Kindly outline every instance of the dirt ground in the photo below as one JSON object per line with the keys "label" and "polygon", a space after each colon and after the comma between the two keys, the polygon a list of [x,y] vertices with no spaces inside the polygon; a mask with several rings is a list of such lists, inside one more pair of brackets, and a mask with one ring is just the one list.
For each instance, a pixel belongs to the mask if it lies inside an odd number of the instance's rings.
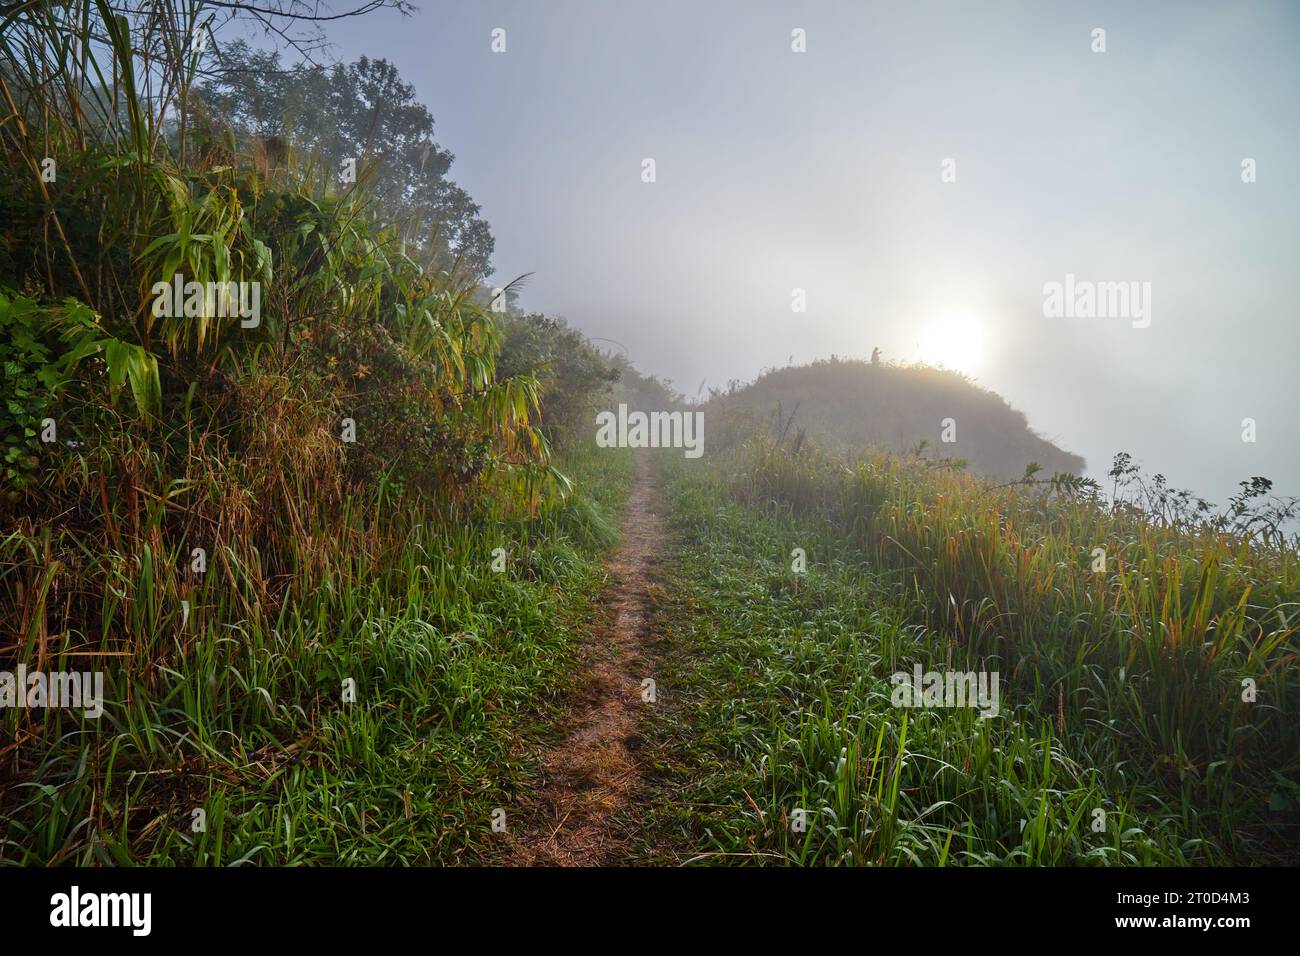
{"label": "dirt ground", "polygon": [[587,866],[604,864],[621,845],[622,838],[611,821],[629,803],[641,777],[633,743],[646,708],[654,705],[643,700],[643,679],[654,677],[649,656],[648,611],[652,588],[652,561],[661,550],[665,534],[663,519],[656,509],[652,455],[644,451],[637,454],[635,478],[623,517],[621,543],[609,564],[610,578],[605,597],[612,614],[612,625],[595,627],[582,649],[583,667],[571,718],[574,729],[566,741],[545,755],[542,762],[539,789],[530,797],[526,828],[512,840],[506,865]]}

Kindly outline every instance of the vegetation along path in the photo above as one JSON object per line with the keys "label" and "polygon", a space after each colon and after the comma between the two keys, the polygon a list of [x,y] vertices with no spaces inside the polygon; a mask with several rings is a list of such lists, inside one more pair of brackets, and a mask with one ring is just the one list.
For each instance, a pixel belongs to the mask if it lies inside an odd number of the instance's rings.
{"label": "vegetation along path", "polygon": [[644,709],[656,695],[651,670],[650,604],[654,588],[652,570],[665,538],[662,518],[656,508],[652,457],[644,451],[636,456],[635,480],[623,515],[621,543],[610,562],[606,620],[593,628],[583,649],[583,670],[569,724],[573,729],[565,740],[542,758],[540,786],[531,802],[527,828],[512,845],[511,862],[520,865],[597,865],[609,860],[627,839],[619,812],[627,807],[641,778],[636,752]]}

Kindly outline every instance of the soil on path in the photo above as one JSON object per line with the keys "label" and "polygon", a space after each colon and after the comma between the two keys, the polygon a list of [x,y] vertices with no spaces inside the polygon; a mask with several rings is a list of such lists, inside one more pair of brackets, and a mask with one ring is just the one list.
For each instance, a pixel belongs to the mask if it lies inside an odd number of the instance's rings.
{"label": "soil on path", "polygon": [[584,643],[582,672],[570,718],[573,729],[567,740],[543,757],[539,789],[532,795],[523,833],[512,840],[505,862],[510,865],[588,866],[606,863],[627,838],[615,822],[619,812],[629,805],[641,776],[635,751],[640,722],[649,703],[643,700],[643,679],[653,678],[649,650],[652,638],[648,631],[653,562],[662,549],[665,535],[663,520],[656,511],[651,454],[641,450],[636,456],[634,481],[623,518],[621,543],[609,564],[610,579],[605,592],[609,623],[596,626]]}

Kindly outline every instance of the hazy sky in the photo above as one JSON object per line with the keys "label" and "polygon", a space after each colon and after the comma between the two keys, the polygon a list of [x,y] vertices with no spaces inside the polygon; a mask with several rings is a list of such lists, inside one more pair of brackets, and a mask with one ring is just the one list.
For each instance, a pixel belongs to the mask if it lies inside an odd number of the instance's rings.
{"label": "hazy sky", "polygon": [[[670,377],[681,391],[753,377],[765,367],[837,354],[948,361],[1008,398],[1036,429],[1086,458],[1094,475],[1122,448],[1181,486],[1221,499],[1248,475],[1271,476],[1279,491],[1300,495],[1300,426],[1293,397],[1300,346],[1300,3],[1233,3],[617,2],[424,2],[410,19],[384,12],[330,29],[336,57],[382,56],[394,62],[436,117],[435,138],[458,157],[451,174],[479,203],[495,232],[498,278],[534,271],[521,305],[563,316],[586,333],[620,342],[642,370]],[[1150,282],[1150,326],[1138,329],[1126,318],[1046,318],[1043,286],[1069,274],[1092,282]],[[491,52],[492,29],[505,29],[507,53]],[[1242,183],[1242,159],[1257,162],[1257,183]],[[655,159],[657,182],[642,183],[642,159]],[[806,53],[791,52],[793,29],[806,30]],[[1257,420],[1257,442],[1240,440],[1246,417]],[[791,311],[795,288],[806,289],[807,312]],[[1106,52],[1093,53],[1093,28],[1105,29]],[[955,159],[956,182],[942,182],[942,163]]]}

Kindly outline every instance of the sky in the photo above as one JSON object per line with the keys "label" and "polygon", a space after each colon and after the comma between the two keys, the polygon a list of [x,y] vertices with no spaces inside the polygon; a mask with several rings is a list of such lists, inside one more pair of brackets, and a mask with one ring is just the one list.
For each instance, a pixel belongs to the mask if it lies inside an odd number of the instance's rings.
{"label": "sky", "polygon": [[[425,2],[409,18],[387,11],[329,25],[334,58],[383,57],[394,63],[434,115],[436,141],[456,155],[451,175],[480,205],[496,236],[496,282],[532,272],[521,306],[559,316],[688,395],[775,367],[836,355],[944,362],[1004,396],[1043,434],[1088,460],[1088,474],[1102,476],[1121,449],[1173,483],[1221,501],[1250,475],[1270,476],[1278,492],[1300,495],[1300,434],[1294,380],[1300,344],[1300,3],[1119,3],[615,2],[588,0]],[[1045,284],[1131,283],[1150,292],[1146,314],[1046,316]],[[495,29],[505,30],[505,53],[492,50]],[[1243,441],[1243,419],[1254,419],[1255,441]],[[805,52],[792,50],[794,30],[804,30]],[[655,162],[654,182],[642,181],[646,158]],[[1242,181],[1246,159],[1254,160],[1254,182]]]}

